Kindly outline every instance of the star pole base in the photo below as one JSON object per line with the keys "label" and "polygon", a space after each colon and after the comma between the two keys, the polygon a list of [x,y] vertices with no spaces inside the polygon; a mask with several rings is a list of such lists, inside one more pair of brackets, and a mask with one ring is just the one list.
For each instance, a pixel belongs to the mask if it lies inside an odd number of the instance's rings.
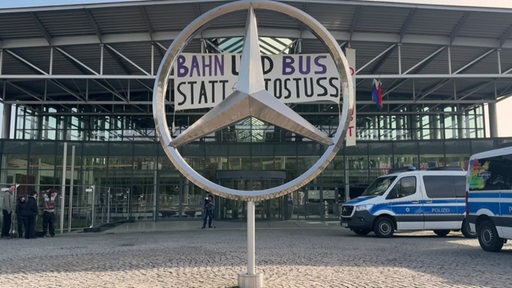
{"label": "star pole base", "polygon": [[261,273],[256,273],[252,275],[245,273],[239,273],[238,276],[238,287],[241,288],[259,288],[263,287],[263,274]]}

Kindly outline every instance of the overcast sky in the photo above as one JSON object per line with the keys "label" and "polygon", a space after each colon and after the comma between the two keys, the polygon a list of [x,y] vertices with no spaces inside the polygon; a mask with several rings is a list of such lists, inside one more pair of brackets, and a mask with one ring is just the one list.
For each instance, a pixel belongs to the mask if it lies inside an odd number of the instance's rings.
{"label": "overcast sky", "polygon": [[[397,2],[406,3],[429,4],[449,5],[464,6],[493,7],[512,8],[512,0],[487,0],[489,1],[481,0],[359,0],[361,1],[384,2]],[[104,3],[113,2],[123,2],[123,0],[0,0],[0,8],[30,7],[39,6],[61,5],[70,4]],[[136,0],[124,0],[125,2],[130,1],[138,1]]]}
{"label": "overcast sky", "polygon": [[[493,7],[512,8],[512,0],[441,0],[361,0],[361,1],[384,2],[417,3],[415,4],[432,4],[447,5],[464,6]],[[118,0],[36,0],[0,0],[0,8],[11,8],[58,5],[75,4],[103,3],[114,2],[123,2]],[[498,103],[497,111],[498,117],[498,129],[499,136],[505,137],[512,136],[512,112],[512,97]],[[124,0],[125,2],[138,0]]]}
{"label": "overcast sky", "polygon": [[481,0],[361,0],[361,1],[384,2],[395,2],[406,3],[429,4],[443,5],[460,6],[467,6],[488,7],[493,7],[512,8],[512,0],[487,0],[489,1]]}
{"label": "overcast sky", "polygon": [[[47,6],[63,5],[70,4],[84,4],[97,3],[120,2],[124,1],[114,0],[36,0],[0,0],[0,8],[15,8],[24,7]],[[125,0],[126,2],[131,0]]]}

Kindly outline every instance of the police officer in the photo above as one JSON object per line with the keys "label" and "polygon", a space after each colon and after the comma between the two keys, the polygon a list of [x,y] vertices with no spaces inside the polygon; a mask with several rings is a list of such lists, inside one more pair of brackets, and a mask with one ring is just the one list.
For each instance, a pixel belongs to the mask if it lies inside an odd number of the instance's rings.
{"label": "police officer", "polygon": [[208,227],[210,228],[214,228],[213,224],[212,224],[214,213],[214,200],[212,195],[208,195],[205,199],[203,205],[203,209],[202,213],[203,217],[203,224],[202,228],[203,230],[206,226],[207,221],[208,223]]}

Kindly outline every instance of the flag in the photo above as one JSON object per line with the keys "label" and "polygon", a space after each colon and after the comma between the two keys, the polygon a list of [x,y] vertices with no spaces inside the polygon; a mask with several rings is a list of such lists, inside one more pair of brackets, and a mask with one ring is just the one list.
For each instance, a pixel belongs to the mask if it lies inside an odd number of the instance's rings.
{"label": "flag", "polygon": [[381,110],[383,106],[382,93],[382,82],[379,80],[374,79],[373,81],[372,90],[372,98],[375,103],[376,103],[378,111],[379,110]]}

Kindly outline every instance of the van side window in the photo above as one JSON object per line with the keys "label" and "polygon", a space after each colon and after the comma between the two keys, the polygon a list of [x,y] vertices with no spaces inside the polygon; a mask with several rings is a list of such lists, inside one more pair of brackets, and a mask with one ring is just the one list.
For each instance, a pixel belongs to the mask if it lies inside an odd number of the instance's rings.
{"label": "van side window", "polygon": [[414,176],[407,176],[409,177],[404,177],[397,182],[386,198],[387,199],[391,199],[400,198],[415,194],[416,190],[416,177]]}
{"label": "van side window", "polygon": [[423,176],[423,180],[425,187],[426,193],[429,198],[453,198],[457,197],[464,198],[465,194],[466,176],[458,176],[452,175],[446,176],[442,176]]}
{"label": "van side window", "polygon": [[507,190],[512,188],[512,168],[512,159],[506,155],[482,159],[473,159],[472,170],[470,174],[469,190]]}

